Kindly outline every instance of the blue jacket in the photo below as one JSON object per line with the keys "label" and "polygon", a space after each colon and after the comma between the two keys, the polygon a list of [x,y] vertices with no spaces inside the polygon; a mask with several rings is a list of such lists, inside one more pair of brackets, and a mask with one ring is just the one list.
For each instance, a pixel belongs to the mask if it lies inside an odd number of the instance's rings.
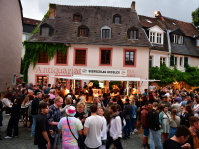
{"label": "blue jacket", "polygon": [[137,108],[137,106],[135,105],[133,106],[132,107],[132,113],[131,118],[136,118]]}

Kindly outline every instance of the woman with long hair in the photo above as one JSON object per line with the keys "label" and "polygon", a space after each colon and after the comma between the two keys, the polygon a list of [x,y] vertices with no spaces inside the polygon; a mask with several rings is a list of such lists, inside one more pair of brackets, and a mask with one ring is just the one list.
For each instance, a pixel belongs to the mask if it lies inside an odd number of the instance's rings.
{"label": "woman with long hair", "polygon": [[173,137],[178,126],[180,126],[180,118],[181,117],[177,116],[177,108],[176,110],[175,108],[171,110],[171,116],[169,124],[170,125],[169,138]]}

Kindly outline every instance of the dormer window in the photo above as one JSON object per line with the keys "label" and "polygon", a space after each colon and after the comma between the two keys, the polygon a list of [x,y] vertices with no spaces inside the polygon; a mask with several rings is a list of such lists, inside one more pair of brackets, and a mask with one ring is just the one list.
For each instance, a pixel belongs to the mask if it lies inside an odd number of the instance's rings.
{"label": "dormer window", "polygon": [[105,38],[110,39],[111,37],[111,28],[106,26],[102,28],[101,29],[101,38]]}
{"label": "dormer window", "polygon": [[73,16],[73,22],[81,22],[82,20],[82,15],[81,14],[77,12],[77,14],[76,12]]}
{"label": "dormer window", "polygon": [[89,30],[87,26],[83,25],[82,25],[78,27],[78,36],[81,37],[88,37]]}
{"label": "dormer window", "polygon": [[136,27],[133,27],[129,28],[127,32],[128,38],[129,39],[138,39],[138,29]]}
{"label": "dormer window", "polygon": [[173,37],[173,42],[179,44],[183,44],[183,38],[184,40],[183,36],[177,35],[174,34]]}
{"label": "dormer window", "polygon": [[149,39],[151,43],[163,44],[163,33],[151,32],[149,32]]}
{"label": "dormer window", "polygon": [[40,35],[44,36],[45,37],[46,37],[52,34],[54,29],[49,25],[45,23],[46,24],[42,24],[40,28]]}
{"label": "dormer window", "polygon": [[121,16],[118,14],[117,14],[113,16],[113,23],[117,24],[121,24]]}

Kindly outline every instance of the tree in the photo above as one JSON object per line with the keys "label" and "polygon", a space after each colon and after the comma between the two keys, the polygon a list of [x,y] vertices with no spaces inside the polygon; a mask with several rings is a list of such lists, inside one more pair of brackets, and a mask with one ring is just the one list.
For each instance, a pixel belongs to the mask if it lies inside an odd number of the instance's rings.
{"label": "tree", "polygon": [[194,11],[192,13],[192,17],[193,23],[198,30],[199,28],[199,7]]}

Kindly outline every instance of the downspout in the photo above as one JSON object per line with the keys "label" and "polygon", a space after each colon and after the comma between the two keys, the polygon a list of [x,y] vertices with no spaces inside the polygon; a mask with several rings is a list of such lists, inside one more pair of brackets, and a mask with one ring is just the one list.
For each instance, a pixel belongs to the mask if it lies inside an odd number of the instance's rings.
{"label": "downspout", "polygon": [[169,37],[170,30],[166,29],[167,36],[168,42],[168,51],[169,49],[168,58],[168,65],[170,69],[170,62],[171,52],[171,48],[170,35]]}

